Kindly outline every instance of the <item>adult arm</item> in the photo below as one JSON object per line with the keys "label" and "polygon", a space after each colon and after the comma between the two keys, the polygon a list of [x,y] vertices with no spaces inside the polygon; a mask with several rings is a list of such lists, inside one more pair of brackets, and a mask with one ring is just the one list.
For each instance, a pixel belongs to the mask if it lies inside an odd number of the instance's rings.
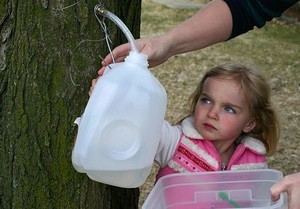
{"label": "adult arm", "polygon": [[163,35],[166,43],[168,57],[173,55],[196,50],[230,39],[247,32],[255,27],[255,26],[260,28],[264,26],[266,22],[271,20],[275,17],[281,16],[283,12],[299,0],[220,0],[213,0],[200,10],[193,16],[177,26],[170,31]]}
{"label": "adult arm", "polygon": [[[153,67],[162,63],[167,60],[170,56],[206,47],[215,43],[227,40],[230,36],[232,29],[232,20],[231,13],[226,3],[222,0],[213,0],[206,5],[190,18],[183,22],[164,34],[157,36],[135,40],[139,51],[147,55],[149,63],[149,67]],[[130,44],[126,43],[115,48],[112,52],[116,62],[123,61],[130,51]],[[99,71],[101,72],[106,65],[112,63],[112,58],[109,53],[104,59],[102,63],[104,67]]]}
{"label": "adult arm", "polygon": [[[212,0],[195,14],[191,17],[164,34],[158,36],[136,40],[137,48],[143,53],[148,55],[149,67],[153,67],[162,63],[172,56],[178,54],[192,51],[204,48],[217,43],[222,42],[235,37],[252,29],[255,27],[263,27],[267,21],[271,20],[274,17],[279,16],[288,8],[300,0]],[[124,44],[115,48],[112,52],[117,62],[123,61],[130,51],[130,44]],[[110,54],[105,57],[102,63],[104,67],[112,62],[112,58]]]}

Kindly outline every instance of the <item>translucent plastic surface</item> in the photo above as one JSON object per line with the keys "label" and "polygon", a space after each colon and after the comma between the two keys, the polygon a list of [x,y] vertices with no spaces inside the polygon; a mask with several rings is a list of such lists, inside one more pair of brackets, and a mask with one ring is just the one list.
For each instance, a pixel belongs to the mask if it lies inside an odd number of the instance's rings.
{"label": "translucent plastic surface", "polygon": [[123,63],[112,64],[97,83],[89,100],[81,120],[75,145],[72,155],[72,161],[75,168],[78,172],[87,173],[93,180],[116,186],[130,188],[142,185],[150,173],[154,157],[158,146],[160,133],[165,114],[167,101],[166,93],[163,87],[147,68],[147,60],[145,55],[133,52],[132,51]]}
{"label": "translucent plastic surface", "polygon": [[232,208],[255,209],[281,209],[283,205],[283,196],[276,202],[271,202],[270,191],[270,187],[280,179],[282,178],[282,174],[280,171],[268,169],[264,169],[260,170],[238,171],[205,172],[201,173],[178,174],[174,174],[163,177],[157,182],[147,198],[142,208],[145,209],[227,209]]}

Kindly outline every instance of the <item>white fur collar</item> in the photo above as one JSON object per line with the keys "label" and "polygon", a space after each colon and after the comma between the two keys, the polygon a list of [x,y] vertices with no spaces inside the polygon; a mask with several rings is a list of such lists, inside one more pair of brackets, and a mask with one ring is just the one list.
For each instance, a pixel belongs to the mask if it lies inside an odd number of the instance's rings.
{"label": "white fur collar", "polygon": [[195,128],[194,123],[194,119],[191,115],[191,117],[185,118],[182,122],[182,130],[185,135],[190,138],[195,139],[203,139],[203,138]]}
{"label": "white fur collar", "polygon": [[247,136],[246,136],[242,139],[241,144],[242,144],[246,147],[255,152],[259,154],[264,155],[266,154],[266,149],[263,143],[257,139]]}

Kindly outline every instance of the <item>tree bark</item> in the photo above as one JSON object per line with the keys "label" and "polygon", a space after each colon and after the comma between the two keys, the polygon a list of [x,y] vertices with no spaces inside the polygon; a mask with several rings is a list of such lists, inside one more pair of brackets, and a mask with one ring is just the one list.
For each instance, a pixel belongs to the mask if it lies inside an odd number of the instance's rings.
{"label": "tree bark", "polygon": [[[17,0],[0,1],[0,114],[0,208],[6,209],[11,208],[24,209],[40,208],[58,209],[67,208],[89,208],[118,209],[138,208],[139,189],[122,189],[92,181],[84,174],[77,173],[71,164],[71,153],[77,128],[73,124],[74,119],[82,114],[88,99],[88,92],[91,80],[97,75],[97,71],[101,64],[100,56],[104,57],[108,52],[108,47],[103,39],[104,35],[94,15],[93,8],[99,2],[95,0],[76,1],[58,0],[21,1]],[[106,1],[106,8],[120,18],[129,28],[135,38],[139,38],[140,24],[141,1],[120,0]],[[113,43],[112,48],[127,41],[124,35],[110,20],[105,20]]]}

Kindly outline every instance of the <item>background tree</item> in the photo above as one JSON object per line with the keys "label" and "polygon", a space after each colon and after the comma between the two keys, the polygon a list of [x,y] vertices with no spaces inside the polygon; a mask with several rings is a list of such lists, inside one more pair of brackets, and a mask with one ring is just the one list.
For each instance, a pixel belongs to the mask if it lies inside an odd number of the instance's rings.
{"label": "background tree", "polygon": [[[76,172],[71,163],[71,153],[77,128],[73,124],[74,119],[81,114],[87,102],[91,79],[95,77],[101,62],[100,56],[105,56],[108,52],[103,33],[94,15],[93,10],[98,1],[86,0],[71,1],[65,0],[29,0],[25,1],[13,0],[1,0],[0,8],[0,120],[0,208],[6,209],[11,208],[41,208],[87,208],[120,209],[137,208],[138,200],[138,189],[123,189],[105,185],[89,180],[87,176]],[[139,37],[140,23],[141,1],[119,0],[105,2],[106,8],[118,16],[129,27],[135,38]],[[110,20],[105,20],[113,43],[112,47],[127,41],[124,35]]]}

